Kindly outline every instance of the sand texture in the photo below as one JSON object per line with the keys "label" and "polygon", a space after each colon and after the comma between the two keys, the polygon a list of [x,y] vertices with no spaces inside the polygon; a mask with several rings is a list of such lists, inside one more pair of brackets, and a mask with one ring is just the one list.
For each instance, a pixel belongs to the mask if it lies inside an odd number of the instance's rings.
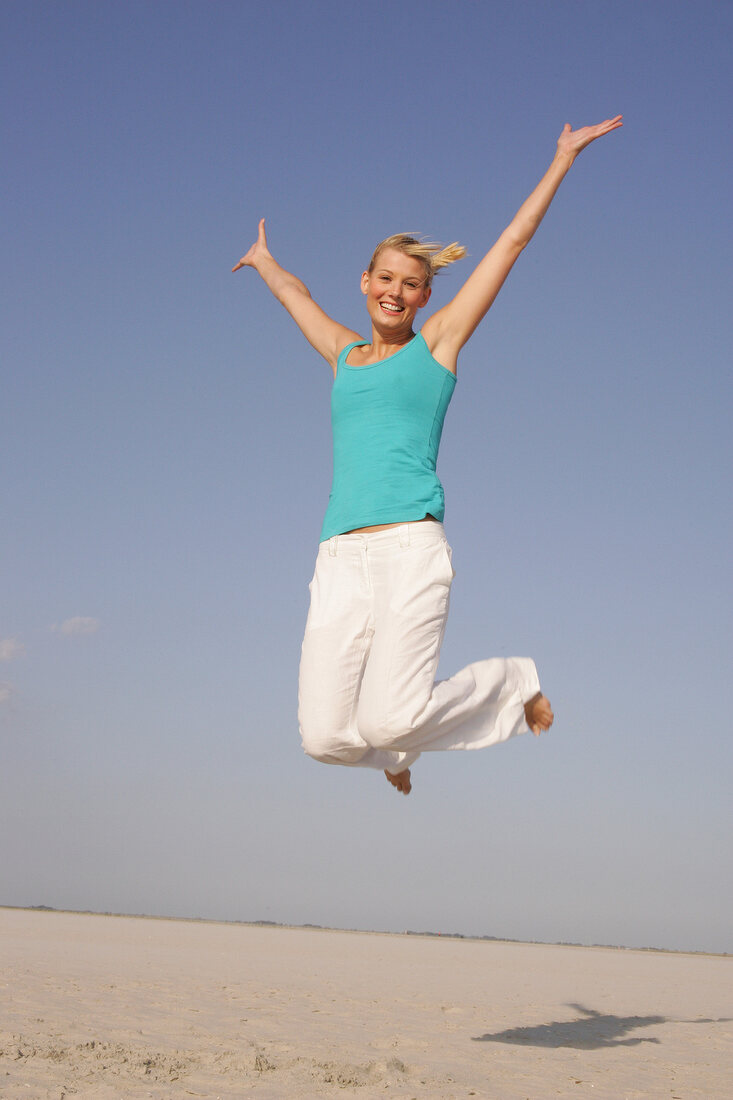
{"label": "sand texture", "polygon": [[252,1094],[274,1100],[321,1097],[520,1100],[570,1097],[728,1100],[733,1094],[733,958],[586,948],[0,909],[0,1097],[34,1100],[188,1097],[234,1100]]}

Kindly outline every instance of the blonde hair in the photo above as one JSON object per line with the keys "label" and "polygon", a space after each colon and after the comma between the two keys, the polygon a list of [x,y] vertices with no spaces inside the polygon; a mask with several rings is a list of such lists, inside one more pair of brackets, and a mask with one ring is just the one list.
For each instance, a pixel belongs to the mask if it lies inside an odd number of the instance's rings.
{"label": "blonde hair", "polygon": [[381,241],[375,249],[368,268],[369,274],[373,271],[380,253],[386,249],[394,249],[419,260],[424,266],[426,278],[425,286],[430,287],[434,273],[466,256],[466,249],[457,242],[444,246],[437,242],[423,239],[407,234],[395,234]]}

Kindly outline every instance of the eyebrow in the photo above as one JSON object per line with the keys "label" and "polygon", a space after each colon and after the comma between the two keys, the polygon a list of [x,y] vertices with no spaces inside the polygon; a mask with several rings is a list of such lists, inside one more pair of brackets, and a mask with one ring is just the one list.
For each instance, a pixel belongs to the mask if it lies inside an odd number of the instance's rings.
{"label": "eyebrow", "polygon": [[[395,273],[391,270],[393,269],[381,268],[376,269],[376,274],[387,274],[392,275]],[[403,277],[406,280],[412,279],[418,282],[422,282],[425,281],[424,278],[420,278],[420,276],[414,275],[408,275]]]}

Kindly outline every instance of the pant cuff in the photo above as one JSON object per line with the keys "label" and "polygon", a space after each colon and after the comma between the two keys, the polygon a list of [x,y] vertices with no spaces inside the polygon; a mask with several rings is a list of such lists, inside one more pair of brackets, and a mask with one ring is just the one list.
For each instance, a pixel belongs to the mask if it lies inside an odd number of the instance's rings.
{"label": "pant cuff", "polygon": [[398,759],[394,762],[384,769],[392,775],[397,775],[406,770],[419,758],[420,752],[400,752],[393,754]]}

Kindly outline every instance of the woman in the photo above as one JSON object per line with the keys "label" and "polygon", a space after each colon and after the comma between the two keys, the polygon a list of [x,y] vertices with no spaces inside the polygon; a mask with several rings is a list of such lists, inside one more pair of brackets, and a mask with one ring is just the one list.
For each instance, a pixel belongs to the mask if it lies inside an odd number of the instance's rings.
{"label": "woman", "polygon": [[299,720],[304,750],[319,761],[379,768],[401,793],[411,791],[410,766],[423,750],[483,748],[530,729],[537,735],[551,726],[554,712],[540,689],[534,662],[527,657],[477,661],[446,681],[435,682],[453,572],[443,528],[443,493],[435,468],[443,420],[455,383],[458,354],[490,307],[522,250],[529,242],[575,158],[588,144],[622,125],[621,115],[575,132],[566,123],[547,173],[451,302],[428,318],[416,336],[414,327],[418,311],[429,303],[433,273],[466,253],[456,244],[443,248],[402,235],[388,238],[378,246],[361,282],[372,327],[369,342],[324,314],[302,282],[281,268],[268,250],[263,218],[257,240],[233,270],[253,266],[333,371],[334,481],[319,548],[300,667]]}

